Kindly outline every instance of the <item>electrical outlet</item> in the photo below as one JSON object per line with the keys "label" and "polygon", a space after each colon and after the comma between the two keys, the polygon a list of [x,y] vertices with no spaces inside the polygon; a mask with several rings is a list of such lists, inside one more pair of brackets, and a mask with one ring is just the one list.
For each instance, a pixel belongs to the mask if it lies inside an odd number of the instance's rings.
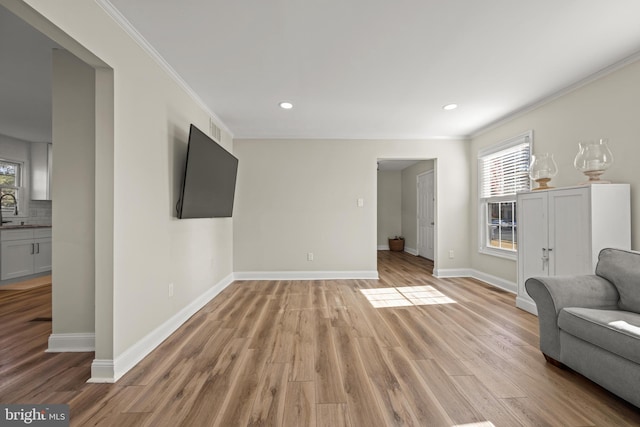
{"label": "electrical outlet", "polygon": [[168,286],[168,295],[169,297],[173,297],[174,293],[174,285],[173,283],[169,283]]}
{"label": "electrical outlet", "polygon": [[307,253],[307,260],[309,261],[313,261],[314,259],[314,254],[312,252],[308,252],[310,253]]}
{"label": "electrical outlet", "polygon": [[452,259],[454,258],[454,250],[449,250],[449,258]]}

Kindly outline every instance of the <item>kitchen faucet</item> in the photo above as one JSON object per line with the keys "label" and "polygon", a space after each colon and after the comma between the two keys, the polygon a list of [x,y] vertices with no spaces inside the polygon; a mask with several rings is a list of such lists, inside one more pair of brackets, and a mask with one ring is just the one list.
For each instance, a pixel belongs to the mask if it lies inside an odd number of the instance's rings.
{"label": "kitchen faucet", "polygon": [[10,222],[11,221],[4,221],[2,215],[2,208],[1,204],[3,199],[10,196],[14,201],[15,208],[14,215],[18,215],[18,206],[17,201],[14,195],[9,193],[1,195],[0,198],[0,226]]}

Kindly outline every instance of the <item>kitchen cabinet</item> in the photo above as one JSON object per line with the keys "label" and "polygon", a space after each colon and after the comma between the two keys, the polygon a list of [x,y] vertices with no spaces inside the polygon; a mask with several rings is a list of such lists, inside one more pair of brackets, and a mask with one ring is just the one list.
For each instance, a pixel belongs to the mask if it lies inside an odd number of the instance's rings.
{"label": "kitchen cabinet", "polygon": [[4,230],[0,231],[0,280],[6,280],[51,271],[52,267],[52,249],[51,228],[32,228],[28,229],[18,229]]}
{"label": "kitchen cabinet", "polygon": [[517,249],[518,291],[516,301],[516,306],[537,315],[535,304],[526,291],[524,282],[531,277],[565,275],[594,274],[599,253],[603,248],[610,247],[629,250],[631,242],[630,186],[626,184],[596,184],[576,187],[569,187],[521,193],[517,194]]}
{"label": "kitchen cabinet", "polygon": [[39,143],[33,142],[30,147],[31,161],[31,200],[51,200],[51,193],[50,189],[52,165],[52,143]]}

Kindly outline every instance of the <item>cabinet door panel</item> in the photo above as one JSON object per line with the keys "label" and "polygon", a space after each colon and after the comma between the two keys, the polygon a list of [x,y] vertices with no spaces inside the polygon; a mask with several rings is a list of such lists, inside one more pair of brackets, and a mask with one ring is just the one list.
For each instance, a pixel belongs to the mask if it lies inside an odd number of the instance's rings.
{"label": "cabinet door panel", "polygon": [[559,275],[594,274],[591,270],[591,242],[589,204],[587,189],[576,189],[578,190],[557,191],[549,193],[549,248],[553,251],[550,255],[549,275]]}
{"label": "cabinet door panel", "polygon": [[2,242],[1,247],[0,279],[3,280],[21,277],[26,275],[33,274],[33,240],[21,241],[8,241]]}
{"label": "cabinet door panel", "polygon": [[34,256],[34,273],[38,273],[47,272],[52,270],[52,239],[36,239],[35,242],[37,250]]}

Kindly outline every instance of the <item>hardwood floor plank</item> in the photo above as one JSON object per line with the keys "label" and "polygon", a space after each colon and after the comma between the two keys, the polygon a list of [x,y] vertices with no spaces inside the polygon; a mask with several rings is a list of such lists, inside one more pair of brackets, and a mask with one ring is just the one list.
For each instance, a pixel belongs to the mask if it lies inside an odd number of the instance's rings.
{"label": "hardwood floor plank", "polygon": [[242,356],[247,346],[247,340],[244,338],[234,338],[218,362],[209,373],[201,388],[195,392],[200,396],[194,402],[183,421],[184,425],[212,425],[220,413],[226,396],[228,391],[232,385],[232,381],[242,361]]}
{"label": "hardwood floor plank", "polygon": [[303,382],[288,382],[287,384],[285,409],[283,426],[316,427],[316,421],[315,388],[313,382],[309,381]]}
{"label": "hardwood floor plank", "polygon": [[147,413],[118,413],[112,417],[101,420],[101,422],[97,423],[96,426],[103,427],[111,427],[115,426],[122,427],[137,427],[145,425],[149,425],[149,420],[153,414]]}
{"label": "hardwood floor plank", "polygon": [[[101,425],[170,426],[296,426],[301,425],[369,427],[397,425],[490,427],[539,425],[586,426],[640,426],[640,409],[628,404],[575,372],[558,369],[546,363],[538,348],[538,326],[536,317],[514,307],[515,296],[471,278],[433,278],[433,262],[404,253],[379,252],[379,280],[247,281],[234,282],[187,321],[116,384],[87,384],[94,353],[44,353],[51,328],[51,286],[21,291],[0,291],[0,403],[69,403],[72,426]],[[394,293],[405,306],[375,307],[365,294]],[[436,290],[456,302],[429,300],[426,296]]]}
{"label": "hardwood floor plank", "polygon": [[92,402],[86,402],[91,404],[92,408],[79,414],[72,409],[70,416],[73,425],[106,425],[124,411],[132,399],[140,393],[143,388],[139,386],[113,386],[105,390],[107,392]]}
{"label": "hardwood floor plank", "polygon": [[382,410],[386,425],[391,426],[416,426],[420,425],[412,410],[408,404],[407,399],[397,378],[388,365],[382,354],[382,350],[373,338],[358,338],[357,343],[360,355],[369,378],[373,386],[373,391],[377,398],[379,406]]}
{"label": "hardwood floor plank", "polygon": [[347,404],[316,404],[316,427],[351,427],[352,425],[349,420],[348,409]]}
{"label": "hardwood floor plank", "polygon": [[342,380],[341,367],[338,360],[335,342],[330,320],[317,316],[315,320],[316,324],[315,332],[316,340],[315,351],[314,355],[315,365],[316,398],[318,403],[342,403],[346,402],[346,396]]}
{"label": "hardwood floor plank", "polygon": [[284,419],[285,395],[290,366],[286,364],[270,363],[267,367],[258,385],[258,391],[252,407],[250,416],[247,425],[252,427],[257,426],[265,427],[282,425]]}
{"label": "hardwood floor plank", "polygon": [[[170,400],[180,396],[186,384],[194,380],[193,369],[194,361],[188,363],[176,364],[167,372],[162,376],[162,378],[154,384],[164,390],[162,394],[138,392],[135,396],[127,402],[127,406],[124,409],[125,412],[153,412],[156,407],[164,405]],[[134,386],[130,388],[145,392],[147,390],[141,386]]]}
{"label": "hardwood floor plank", "polygon": [[380,310],[380,316],[384,323],[392,332],[395,336],[399,344],[405,351],[410,359],[430,359],[435,357],[434,353],[428,344],[415,335],[410,328],[408,328],[402,318],[406,314],[406,310],[402,309],[396,310]]}
{"label": "hardwood floor plank", "polygon": [[291,366],[289,381],[313,381],[315,376],[314,361],[315,345],[314,341],[315,335],[315,319],[317,315],[316,310],[310,309],[303,309],[298,312],[298,321],[295,333],[293,337],[293,351],[290,364]]}
{"label": "hardwood floor plank", "polygon": [[470,371],[466,367],[460,360],[458,355],[452,351],[445,343],[446,339],[446,334],[441,333],[441,327],[430,317],[423,312],[415,313],[407,311],[404,312],[398,311],[397,315],[407,329],[421,342],[428,348],[431,355],[449,375],[469,375]]}
{"label": "hardwood floor plank", "polygon": [[418,425],[425,426],[454,426],[453,422],[439,402],[433,392],[413,366],[402,350],[398,348],[388,348],[384,354],[385,358],[395,374],[402,388],[406,390],[405,395],[409,406],[412,410],[418,421]]}
{"label": "hardwood floor plank", "polygon": [[376,400],[373,390],[362,361],[358,353],[355,339],[348,330],[341,328],[333,328],[334,336],[338,358],[338,362],[341,367],[342,380],[348,405],[349,405],[351,418],[354,425],[371,427],[378,426],[385,426],[384,418]]}
{"label": "hardwood floor plank", "polygon": [[433,392],[441,406],[444,408],[448,415],[455,424],[470,424],[485,421],[483,415],[478,411],[474,407],[466,398],[463,394],[459,392],[452,378],[433,360],[415,360],[413,363]]}
{"label": "hardwood floor plank", "polygon": [[466,376],[450,376],[451,380],[455,385],[458,391],[465,396],[466,400],[471,404],[475,411],[478,411],[486,421],[493,423],[497,427],[512,427],[522,425],[518,420],[482,383],[475,376],[470,375]]}
{"label": "hardwood floor plank", "polygon": [[226,393],[226,397],[222,412],[216,420],[214,426],[226,427],[232,425],[247,425],[251,414],[251,410],[258,391],[259,381],[262,376],[267,360],[267,353],[259,349],[249,349],[245,355],[244,360],[232,382],[230,389]]}
{"label": "hardwood floor plank", "polygon": [[249,347],[250,349],[259,348],[263,349],[269,346],[269,343],[272,341],[277,329],[281,324],[283,313],[280,309],[278,301],[274,299],[270,299],[267,303],[260,323],[259,323],[254,331],[250,341]]}
{"label": "hardwood floor plank", "polygon": [[501,401],[507,408],[518,420],[521,425],[534,427],[546,427],[569,426],[572,424],[563,424],[547,411],[536,408],[534,402],[524,396],[520,398],[515,398],[501,399]]}

